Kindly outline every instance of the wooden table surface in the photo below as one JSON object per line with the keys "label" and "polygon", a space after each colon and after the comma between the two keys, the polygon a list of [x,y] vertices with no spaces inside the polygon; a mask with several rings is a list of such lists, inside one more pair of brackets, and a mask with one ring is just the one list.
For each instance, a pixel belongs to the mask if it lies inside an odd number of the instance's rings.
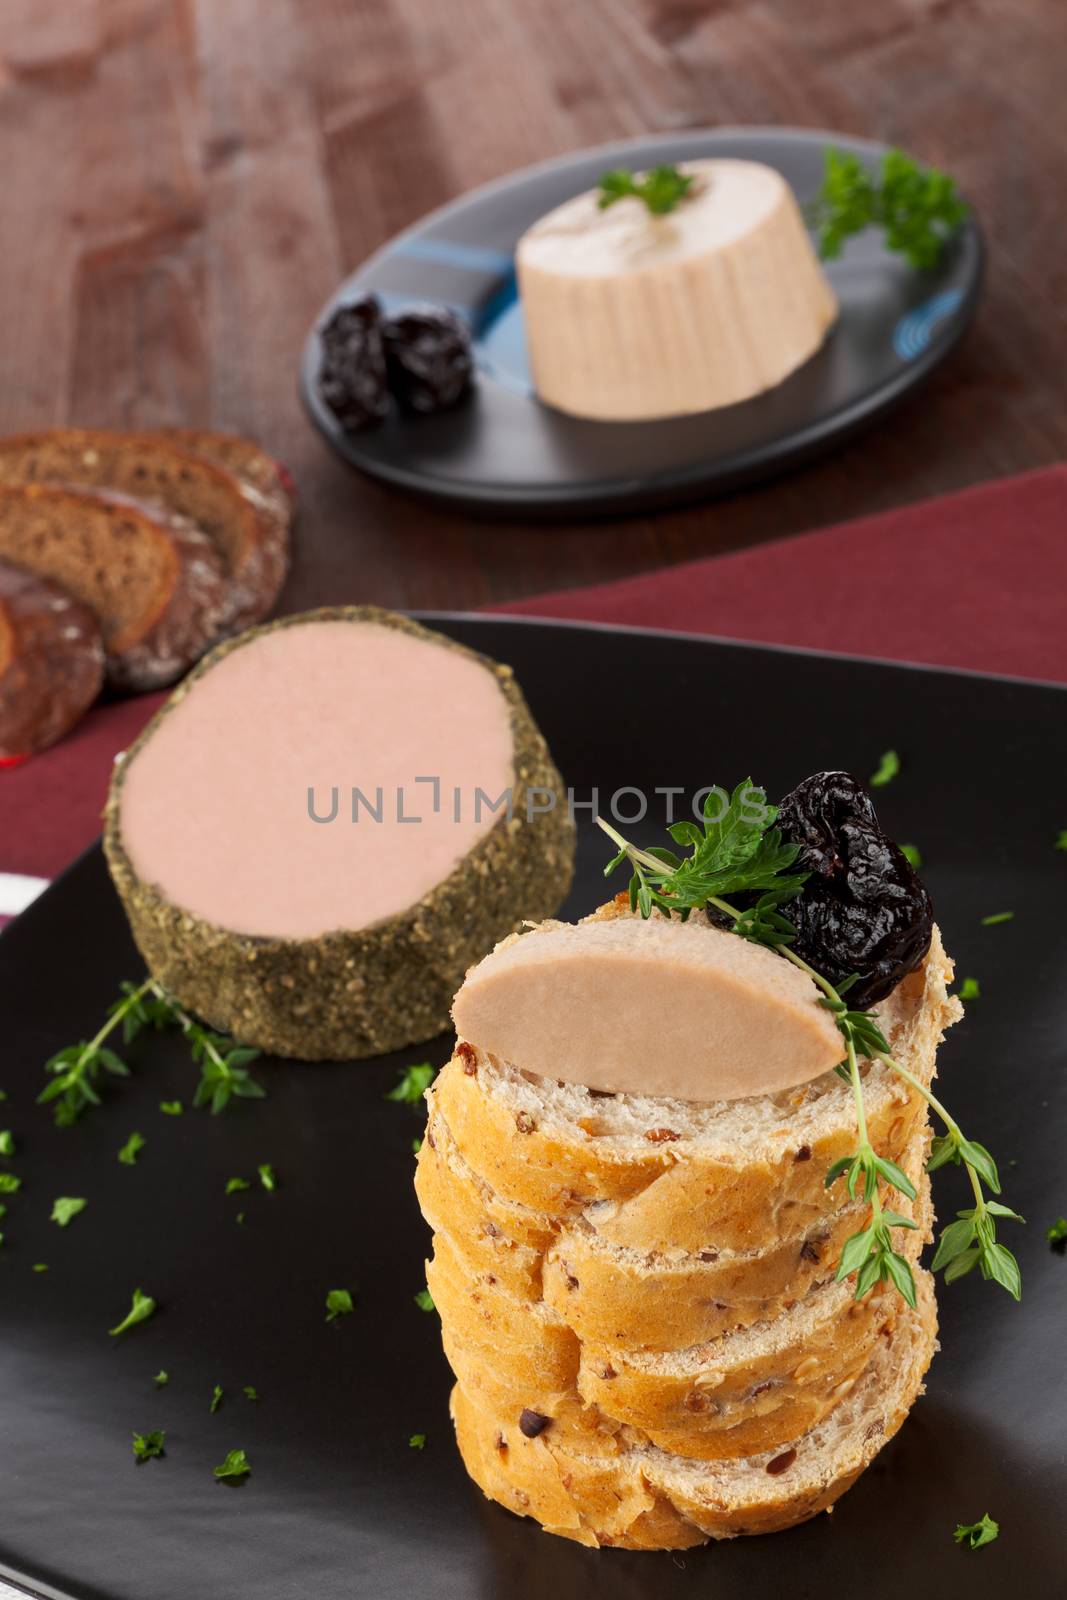
{"label": "wooden table surface", "polygon": [[[3,0],[0,22],[0,431],[66,421],[119,426],[193,421],[252,432],[291,465],[302,493],[303,517],[285,609],[341,599],[460,609],[546,589],[584,584],[751,544],[1067,457],[1067,260],[1060,216],[1067,145],[1067,7],[1059,0],[420,0]],[[890,420],[819,464],[727,499],[639,519],[547,526],[484,522],[430,508],[365,481],[334,460],[305,421],[296,392],[296,357],[312,317],[341,277],[402,226],[465,189],[530,162],[618,136],[727,123],[808,125],[895,141],[956,175],[989,233],[992,269],[977,325],[945,370]]]}

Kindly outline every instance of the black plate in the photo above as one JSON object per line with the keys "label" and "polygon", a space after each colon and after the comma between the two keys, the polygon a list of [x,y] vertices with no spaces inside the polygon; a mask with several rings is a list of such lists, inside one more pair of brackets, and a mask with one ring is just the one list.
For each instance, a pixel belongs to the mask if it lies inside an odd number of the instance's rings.
{"label": "black plate", "polygon": [[952,350],[973,316],[982,279],[983,245],[975,222],[963,226],[935,272],[919,273],[885,250],[874,233],[855,239],[827,270],[841,306],[840,320],[822,350],[778,388],[741,404],[689,417],[642,423],[599,423],[570,418],[541,404],[531,390],[513,264],[514,245],[532,222],[564,200],[596,184],[603,171],[619,165],[638,167],[714,155],[755,159],[778,169],[806,202],[821,184],[824,150],[829,142],[875,165],[886,148],[873,142],[807,130],[750,128],[707,130],[623,141],[533,167],[471,192],[427,217],[383,248],[344,283],[319,316],[358,293],[373,289],[389,307],[420,300],[451,304],[473,327],[479,368],[478,388],[467,403],[436,418],[390,417],[382,427],[347,436],[317,396],[320,343],[313,329],[302,358],[302,390],[311,416],[330,443],[352,464],[395,485],[472,509],[542,517],[628,512],[725,491],[821,453],[878,417],[929,375]]}
{"label": "black plate", "polygon": [[[582,1551],[486,1502],[465,1477],[449,1435],[448,1378],[434,1320],[413,1305],[428,1241],[410,1186],[416,1113],[382,1099],[402,1063],[446,1057],[446,1040],[392,1058],[350,1066],[262,1064],[270,1098],[211,1116],[161,1116],[159,1099],[189,1095],[194,1073],[175,1039],[150,1038],[129,1051],[135,1074],[72,1131],[58,1131],[34,1100],[48,1054],[93,1029],[121,979],[140,970],[121,911],[95,848],[0,937],[3,1125],[17,1132],[23,1192],[9,1198],[0,1261],[0,1566],[47,1593],[126,1600],[500,1600],[672,1600],[713,1593],[771,1600],[862,1592],[873,1600],[958,1595],[1044,1600],[1062,1591],[1067,1261],[1049,1252],[1044,1228],[1067,1207],[1061,1156],[1067,1090],[1062,1060],[1067,1014],[1061,963],[1064,859],[1051,849],[1063,812],[1067,699],[1053,688],[684,638],[499,620],[443,619],[443,630],[513,664],[577,798],[599,785],[602,805],[620,785],[688,787],[753,773],[776,794],[813,769],[839,763],[868,774],[887,745],[900,749],[905,770],[878,798],[885,825],[922,848],[948,945],[984,993],[945,1045],[941,1082],[952,1109],[1000,1157],[1008,1197],[1031,1222],[1011,1230],[1026,1280],[1023,1305],[973,1278],[941,1292],[943,1349],[915,1415],[833,1514],[794,1531],[676,1556]],[[585,823],[571,915],[603,899],[604,844]],[[118,1342],[107,1337],[137,1285],[159,1298],[160,1314]],[[1002,1523],[1001,1541],[975,1554],[954,1547],[953,1527],[988,1512]],[[280,1190],[225,1197],[225,1181],[269,1160],[278,1168]],[[243,1489],[215,1484],[211,1467],[233,1446],[246,1448],[255,1470]],[[129,1431],[164,1427],[168,1457],[136,1467]],[[322,1305],[328,1288],[356,1286],[357,1313],[327,1326]],[[91,1204],[65,1231],[48,1222],[54,1196],[87,1195]],[[937,1177],[941,1213],[967,1202],[961,1173]],[[148,1141],[135,1168],[118,1164],[115,1151],[136,1128]],[[981,916],[1007,908],[1015,921],[982,929]],[[208,1414],[213,1384],[226,1387],[222,1410]],[[412,1432],[429,1435],[422,1454],[407,1448]],[[172,1380],[157,1394],[151,1378],[163,1366]],[[255,1406],[239,1393],[248,1382],[263,1395]]]}

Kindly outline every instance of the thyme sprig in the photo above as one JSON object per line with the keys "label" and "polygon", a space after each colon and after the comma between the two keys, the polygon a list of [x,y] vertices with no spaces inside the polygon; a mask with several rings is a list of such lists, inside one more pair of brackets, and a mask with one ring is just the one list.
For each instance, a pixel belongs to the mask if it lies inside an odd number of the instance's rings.
{"label": "thyme sprig", "polygon": [[129,1067],[107,1041],[120,1029],[124,1046],[132,1043],[145,1028],[179,1028],[190,1043],[192,1059],[202,1071],[194,1096],[194,1106],[209,1105],[213,1115],[223,1110],[231,1098],[262,1098],[266,1090],[247,1072],[248,1063],[260,1056],[258,1050],[238,1045],[193,1019],[156,979],[148,977],[139,986],[124,980],[119,998],[109,1006],[105,1022],[92,1038],[61,1049],[44,1064],[52,1079],[37,1098],[37,1104],[53,1104],[55,1124],[65,1127],[73,1125],[87,1108],[101,1105],[99,1087],[101,1070],[119,1079],[130,1076]]}
{"label": "thyme sprig", "polygon": [[[638,849],[600,817],[597,823],[619,848],[604,870],[606,877],[625,861],[630,866],[629,903],[647,919],[654,909],[685,920],[693,909],[714,908],[734,934],[775,950],[804,972],[820,989],[820,1004],[830,1011],[845,1043],[845,1057],[835,1070],[852,1086],[858,1129],[857,1149],[833,1164],[825,1176],[827,1188],[843,1177],[851,1199],[860,1194],[870,1207],[870,1223],[845,1241],[836,1278],[856,1276],[855,1295],[860,1300],[879,1282],[890,1281],[910,1305],[915,1305],[915,1287],[910,1262],[893,1247],[892,1229],[917,1227],[913,1220],[883,1206],[879,1181],[914,1202],[917,1190],[901,1167],[876,1153],[869,1139],[859,1058],[880,1061],[923,1097],[947,1129],[934,1140],[926,1171],[951,1163],[965,1166],[976,1202],[943,1231],[931,1266],[951,1283],[977,1266],[984,1278],[1000,1283],[1018,1301],[1022,1282],[1015,1256],[996,1239],[996,1218],[1024,1220],[1006,1206],[983,1196],[982,1184],[998,1195],[1001,1189],[995,1162],[986,1147],[968,1138],[934,1094],[892,1055],[875,1016],[848,1008],[845,997],[855,975],[836,987],[792,949],[797,930],[780,909],[799,893],[808,874],[793,871],[800,848],[784,843],[764,791],[749,781],[737,786],[720,816],[712,817],[713,791],[705,801],[703,829],[687,821],[669,827],[674,842],[691,847],[684,861],[665,848]],[[753,906],[740,910],[723,896],[744,891],[760,893]]]}

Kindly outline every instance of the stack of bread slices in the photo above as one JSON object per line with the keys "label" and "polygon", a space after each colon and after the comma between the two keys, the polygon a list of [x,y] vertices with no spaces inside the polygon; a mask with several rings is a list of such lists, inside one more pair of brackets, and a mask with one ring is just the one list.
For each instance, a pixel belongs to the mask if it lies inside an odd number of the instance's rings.
{"label": "stack of bread slices", "polygon": [[291,482],[283,468],[249,439],[191,428],[130,432],[62,428],[0,439],[0,759],[41,751],[69,730],[93,701],[105,680],[122,691],[155,689],[176,680],[213,642],[264,618],[274,606],[287,572],[294,501]]}
{"label": "stack of bread slices", "polygon": [[[925,1165],[930,1135],[924,1099],[879,1062],[865,1065],[865,1099],[872,1145],[907,1171],[918,1193],[914,1203],[887,1191],[886,1202],[919,1225],[894,1237],[915,1267],[916,1309],[884,1283],[857,1302],[853,1282],[834,1280],[842,1244],[869,1220],[867,1203],[824,1181],[831,1164],[856,1149],[856,1113],[850,1086],[832,1071],[787,1091],[708,1104],[599,1091],[525,1072],[462,1038],[432,1088],[415,1187],[435,1241],[427,1276],[454,1376],[453,1419],[466,1468],[488,1496],[556,1533],[590,1546],[681,1548],[720,1538],[785,1528],[829,1508],[897,1429],[918,1394],[936,1343],[932,1279],[917,1263],[933,1223]],[[952,972],[936,932],[925,961],[877,1010],[895,1056],[925,1085],[933,1077],[937,1044],[960,1007],[945,991]],[[589,921],[630,915],[617,901]]]}

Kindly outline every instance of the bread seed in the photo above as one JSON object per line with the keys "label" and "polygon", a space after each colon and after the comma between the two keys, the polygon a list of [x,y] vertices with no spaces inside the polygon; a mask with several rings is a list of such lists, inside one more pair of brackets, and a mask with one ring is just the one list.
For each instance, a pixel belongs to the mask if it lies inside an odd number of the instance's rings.
{"label": "bread seed", "polygon": [[531,1134],[536,1128],[536,1123],[532,1117],[525,1111],[519,1111],[515,1117],[516,1126],[519,1132],[523,1134]]}
{"label": "bread seed", "polygon": [[819,1359],[813,1356],[809,1356],[799,1363],[792,1375],[795,1380],[802,1381],[819,1369]]}
{"label": "bread seed", "polygon": [[796,1151],[793,1158],[794,1163],[798,1163],[807,1161],[811,1159],[812,1152],[808,1145],[802,1145]]}
{"label": "bread seed", "polygon": [[551,1425],[551,1418],[530,1408],[524,1408],[520,1414],[519,1427],[524,1436],[531,1439],[538,1437],[543,1431]]}
{"label": "bread seed", "polygon": [[795,1462],[797,1454],[796,1450],[791,1448],[769,1461],[765,1470],[772,1475],[777,1475],[785,1471]]}

